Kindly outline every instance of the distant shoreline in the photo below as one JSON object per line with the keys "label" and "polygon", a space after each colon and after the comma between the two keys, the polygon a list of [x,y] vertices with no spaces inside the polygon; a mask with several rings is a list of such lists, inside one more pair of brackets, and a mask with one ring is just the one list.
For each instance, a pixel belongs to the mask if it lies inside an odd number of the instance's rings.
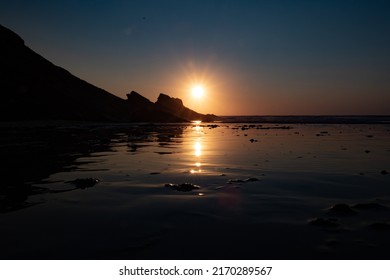
{"label": "distant shoreline", "polygon": [[390,115],[317,115],[319,116],[311,115],[293,115],[279,116],[265,115],[263,116],[219,116],[218,122],[229,123],[266,123],[285,124],[289,123],[324,124],[390,124]]}
{"label": "distant shoreline", "polygon": [[[303,115],[299,116],[279,116],[266,115],[262,116],[218,116],[216,121],[212,122],[202,122],[205,123],[215,123],[219,124],[228,123],[255,123],[259,124],[263,123],[274,124],[385,124],[383,125],[390,124],[390,116],[386,115],[349,115],[331,115],[307,116]],[[192,122],[182,122],[178,123],[166,122],[115,122],[93,121],[56,120],[20,120],[16,121],[0,121],[0,128],[13,127],[62,127],[66,126],[107,127],[139,126],[168,125],[184,125],[192,124]]]}

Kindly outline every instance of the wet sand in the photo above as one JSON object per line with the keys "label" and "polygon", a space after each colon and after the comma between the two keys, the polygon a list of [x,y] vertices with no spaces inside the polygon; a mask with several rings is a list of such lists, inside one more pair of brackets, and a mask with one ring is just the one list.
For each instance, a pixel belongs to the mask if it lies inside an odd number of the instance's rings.
{"label": "wet sand", "polygon": [[150,125],[146,124],[128,125],[64,123],[54,124],[2,125],[0,147],[5,168],[0,191],[1,259],[10,259],[388,259],[390,223],[390,124],[282,124],[248,123],[188,124]]}

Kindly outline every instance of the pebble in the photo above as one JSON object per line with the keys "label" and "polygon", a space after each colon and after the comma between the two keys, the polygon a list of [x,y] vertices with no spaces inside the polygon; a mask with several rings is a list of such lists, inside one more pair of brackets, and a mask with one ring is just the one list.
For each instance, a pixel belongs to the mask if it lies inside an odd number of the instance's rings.
{"label": "pebble", "polygon": [[186,183],[178,184],[167,183],[166,185],[165,183],[165,187],[168,187],[174,189],[178,191],[187,192],[198,189],[200,189],[200,186],[195,185],[190,183]]}
{"label": "pebble", "polygon": [[228,182],[229,184],[234,183],[241,183],[252,182],[259,181],[259,179],[258,178],[250,177],[252,178],[243,179],[245,180],[239,179],[232,179],[228,180]]}
{"label": "pebble", "polygon": [[98,183],[100,182],[100,180],[95,178],[79,178],[72,181],[66,182],[72,184],[77,188],[83,189],[87,188],[92,187]]}
{"label": "pebble", "polygon": [[356,213],[349,205],[345,204],[334,204],[336,205],[332,205],[329,209],[328,208],[329,212],[336,214],[348,214],[346,215],[356,214]]}
{"label": "pebble", "polygon": [[337,222],[337,219],[329,218],[316,218],[308,220],[308,224],[316,226],[333,227],[337,227],[341,225]]}

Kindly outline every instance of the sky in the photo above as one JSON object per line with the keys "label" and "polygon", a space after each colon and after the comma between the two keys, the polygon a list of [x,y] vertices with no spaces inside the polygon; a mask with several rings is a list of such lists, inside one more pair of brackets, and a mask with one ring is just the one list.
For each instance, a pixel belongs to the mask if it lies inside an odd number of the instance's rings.
{"label": "sky", "polygon": [[[216,0],[179,1],[175,0],[153,1],[149,0],[107,1],[38,1],[1,0],[0,5],[0,23],[20,35],[25,41],[26,45],[55,64],[68,70],[75,75],[122,98],[126,98],[126,94],[134,90],[154,102],[161,92],[182,99],[186,106],[202,113],[213,113],[219,115],[371,115],[390,114],[390,1],[367,0]],[[193,85],[201,85],[204,89],[203,97],[197,99],[191,92]]]}

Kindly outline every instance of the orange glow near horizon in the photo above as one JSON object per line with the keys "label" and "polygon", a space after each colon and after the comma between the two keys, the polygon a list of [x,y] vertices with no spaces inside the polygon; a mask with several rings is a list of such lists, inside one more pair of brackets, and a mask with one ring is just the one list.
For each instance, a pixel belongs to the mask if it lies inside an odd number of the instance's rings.
{"label": "orange glow near horizon", "polygon": [[211,65],[207,62],[201,66],[197,63],[191,60],[190,60],[180,65],[179,72],[175,73],[173,82],[177,85],[175,88],[177,92],[174,93],[177,97],[182,99],[185,106],[190,108],[195,111],[203,114],[215,112],[216,94],[220,90],[217,82],[221,80],[217,74],[217,69],[211,69]]}
{"label": "orange glow near horizon", "polygon": [[[228,67],[224,64],[213,59],[196,61],[191,59],[178,61],[177,60],[176,65],[172,66],[172,70],[168,72],[166,77],[161,82],[163,86],[155,86],[159,92],[165,93],[172,97],[181,99],[186,107],[199,113],[204,114],[227,115],[248,114],[248,112],[256,112],[260,106],[264,106],[262,101],[254,100],[250,98],[243,98],[243,96],[247,96],[251,94],[252,90],[252,85],[240,85],[241,80],[237,77],[236,70]],[[154,97],[149,98],[154,100]]]}

